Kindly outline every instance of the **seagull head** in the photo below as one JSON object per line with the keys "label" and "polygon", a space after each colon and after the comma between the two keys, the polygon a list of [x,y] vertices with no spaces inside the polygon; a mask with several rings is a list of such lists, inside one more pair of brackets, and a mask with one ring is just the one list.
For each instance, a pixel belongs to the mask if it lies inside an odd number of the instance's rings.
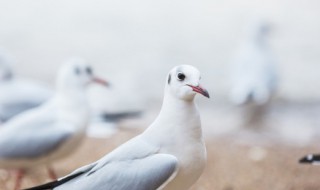
{"label": "seagull head", "polygon": [[200,82],[201,78],[199,70],[194,67],[190,65],[182,65],[174,67],[171,71],[170,71],[168,75],[166,87],[168,92],[166,93],[169,93],[174,96],[180,99],[187,100],[191,100],[194,98],[196,94],[201,94],[206,97],[209,98],[209,94],[207,90],[200,85]]}
{"label": "seagull head", "polygon": [[109,86],[108,82],[94,75],[94,73],[91,65],[84,60],[79,58],[74,58],[69,60],[62,66],[57,80],[58,86],[62,87],[63,86],[67,88],[84,88],[88,85],[92,83],[97,83],[105,86]]}

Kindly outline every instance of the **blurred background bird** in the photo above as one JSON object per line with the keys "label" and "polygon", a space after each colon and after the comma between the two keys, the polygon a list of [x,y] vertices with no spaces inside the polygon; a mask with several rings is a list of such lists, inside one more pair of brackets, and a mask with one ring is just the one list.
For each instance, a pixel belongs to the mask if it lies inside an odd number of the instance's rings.
{"label": "blurred background bird", "polygon": [[[39,106],[53,96],[54,92],[51,86],[47,85],[43,82],[26,78],[15,76],[13,67],[14,65],[14,59],[3,47],[0,51],[0,122],[4,123],[9,120],[14,116],[28,110]],[[113,89],[107,89],[100,87],[92,87],[88,89],[89,102],[91,111],[92,111],[90,119],[91,126],[88,130],[88,136],[96,138],[106,138],[118,131],[118,125],[123,121],[139,118],[143,112],[143,108],[140,106],[128,106],[130,102],[126,101],[127,107],[120,106],[123,104],[123,100],[120,104],[112,93],[119,88],[113,86]]]}
{"label": "blurred background bird", "polygon": [[299,163],[303,164],[307,164],[318,165],[320,164],[320,154],[311,154],[307,155],[303,157],[299,160]]}
{"label": "blurred background bird", "polygon": [[238,106],[242,106],[243,112],[244,113],[243,117],[245,121],[243,126],[248,127],[258,128],[261,122],[276,91],[278,83],[278,79],[275,59],[272,53],[272,51],[268,43],[268,36],[271,29],[271,25],[262,19],[255,18],[249,25],[242,43],[237,51],[231,66],[232,90],[231,88],[230,98],[233,103]]}
{"label": "blurred background bird", "polygon": [[13,118],[0,129],[0,168],[13,169],[17,170],[15,186],[15,190],[20,188],[22,179],[26,170],[31,169],[37,166],[46,166],[48,170],[48,174],[53,179],[58,178],[50,165],[57,160],[66,157],[76,149],[81,143],[85,136],[90,120],[90,113],[88,101],[86,95],[86,88],[90,83],[97,82],[107,87],[108,83],[94,75],[92,68],[86,61],[77,58],[70,60],[64,64],[58,74],[56,82],[56,91],[53,97],[41,106],[22,113]]}

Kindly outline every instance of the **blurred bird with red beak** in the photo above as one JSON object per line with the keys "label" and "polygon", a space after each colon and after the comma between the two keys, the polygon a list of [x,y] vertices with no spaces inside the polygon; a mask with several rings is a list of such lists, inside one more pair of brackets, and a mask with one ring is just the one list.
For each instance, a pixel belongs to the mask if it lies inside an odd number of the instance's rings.
{"label": "blurred bird with red beak", "polygon": [[104,80],[95,76],[91,66],[84,60],[76,58],[68,61],[61,68],[58,74],[56,84],[56,92],[53,98],[41,106],[18,115],[5,124],[0,130],[0,168],[16,170],[16,181],[14,189],[16,190],[20,189],[22,179],[26,170],[39,166],[46,166],[50,177],[56,179],[56,175],[51,166],[53,162],[59,159],[64,158],[74,151],[81,143],[85,136],[90,117],[89,108],[85,91],[87,86],[93,83],[98,83],[108,87],[108,83]]}

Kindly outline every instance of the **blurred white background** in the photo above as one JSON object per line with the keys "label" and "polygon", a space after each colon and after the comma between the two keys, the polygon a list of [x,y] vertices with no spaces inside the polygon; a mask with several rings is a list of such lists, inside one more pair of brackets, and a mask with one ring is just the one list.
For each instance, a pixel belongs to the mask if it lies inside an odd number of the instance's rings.
{"label": "blurred white background", "polygon": [[[15,61],[14,68],[18,76],[40,80],[53,87],[58,69],[63,62],[71,57],[81,57],[93,64],[96,74],[110,81],[112,89],[96,94],[102,98],[94,103],[96,107],[104,107],[108,110],[143,109],[142,121],[125,123],[118,129],[124,129],[124,125],[145,128],[154,120],[160,109],[167,74],[174,65],[189,64],[196,66],[202,73],[202,85],[208,89],[211,99],[197,97],[201,114],[203,131],[207,145],[209,156],[206,174],[195,189],[211,189],[222,184],[220,189],[271,189],[292,189],[319,189],[319,168],[314,168],[312,177],[311,167],[302,167],[297,164],[299,157],[315,150],[319,153],[320,118],[320,0],[241,0],[165,0],[159,1],[139,0],[3,0],[0,3],[0,47],[4,48]],[[274,55],[279,77],[278,88],[272,103],[267,105],[261,122],[263,127],[246,128],[245,117],[246,109],[230,104],[229,95],[231,89],[230,78],[230,66],[238,47],[244,42],[249,23],[256,17],[262,18],[270,24],[270,32],[267,38],[267,42]],[[61,164],[62,168],[73,166],[74,160],[88,156],[87,152],[100,147],[100,152],[105,152],[105,146],[89,144],[83,151],[85,156],[78,156],[71,160],[71,164]],[[106,146],[113,143],[115,147],[128,138],[119,134],[101,144]],[[263,162],[249,162],[245,165],[248,155],[258,155]],[[291,148],[296,145],[298,149]]]}
{"label": "blurred white background", "polygon": [[224,1],[215,0],[185,1],[163,1],[159,2],[143,0],[133,1],[124,0],[118,1],[104,1],[100,0],[86,1],[40,0],[24,1],[12,0],[0,2],[0,45],[6,49],[16,60],[15,69],[19,75],[32,77],[52,83],[58,67],[63,61],[71,56],[81,56],[87,59],[95,66],[98,73],[102,74],[118,87],[122,86],[121,92],[127,96],[134,95],[150,100],[161,100],[165,77],[170,68],[179,64],[191,64],[199,68],[203,76],[203,85],[207,87],[215,100],[225,100],[228,92],[228,66],[235,50],[243,36],[243,32],[251,17],[259,15],[272,24],[272,30],[269,41],[277,60],[281,81],[278,96],[283,99],[307,102],[319,100],[320,94],[319,82],[320,60],[320,3],[315,0],[305,0],[291,1],[287,0],[253,1],[238,1],[234,0]]}

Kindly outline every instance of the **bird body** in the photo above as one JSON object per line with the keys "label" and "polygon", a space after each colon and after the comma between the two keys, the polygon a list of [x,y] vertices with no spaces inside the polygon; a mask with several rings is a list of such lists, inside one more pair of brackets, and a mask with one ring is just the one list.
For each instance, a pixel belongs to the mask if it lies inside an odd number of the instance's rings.
{"label": "bird body", "polygon": [[278,80],[274,57],[272,54],[271,49],[268,45],[267,40],[267,36],[269,29],[269,25],[261,19],[255,19],[248,28],[246,35],[240,47],[238,48],[231,65],[231,79],[232,85],[230,95],[230,99],[233,104],[237,106],[241,106],[241,118],[243,118],[243,122],[241,125],[246,128],[260,129],[264,128],[264,118],[273,97],[276,91]]}
{"label": "bird body", "polygon": [[[60,71],[57,80],[57,90],[53,98],[41,106],[20,114],[9,121],[0,129],[0,168],[15,169],[22,171],[41,165],[50,166],[53,162],[70,154],[77,148],[84,137],[89,120],[90,113],[85,91],[86,86],[94,79],[91,72],[86,72],[90,67],[82,60],[75,59],[65,64]],[[51,169],[49,170],[53,173]],[[17,188],[19,187],[19,182]]]}
{"label": "bird body", "polygon": [[157,147],[161,147],[160,152],[173,155],[179,160],[179,168],[176,177],[171,181],[168,184],[164,189],[186,189],[198,179],[203,171],[206,161],[206,150],[204,141],[202,136],[202,132],[200,118],[197,108],[193,101],[176,101],[167,96],[164,100],[163,106],[159,116],[151,126],[142,134],[142,138],[146,138],[152,144],[156,145]]}
{"label": "bird body", "polygon": [[[72,128],[75,124],[60,119],[56,110],[55,105],[50,102],[36,109],[37,110],[28,111],[28,113],[17,116],[12,122],[8,122],[1,132],[1,136],[0,145],[1,149],[0,154],[0,167],[10,169],[17,169],[22,168],[27,169],[39,165],[50,163],[55,160],[68,153],[72,152],[67,144],[71,144],[75,140],[79,141],[81,132]],[[28,126],[28,125],[32,126],[32,130]],[[46,144],[46,146],[42,145]]]}

